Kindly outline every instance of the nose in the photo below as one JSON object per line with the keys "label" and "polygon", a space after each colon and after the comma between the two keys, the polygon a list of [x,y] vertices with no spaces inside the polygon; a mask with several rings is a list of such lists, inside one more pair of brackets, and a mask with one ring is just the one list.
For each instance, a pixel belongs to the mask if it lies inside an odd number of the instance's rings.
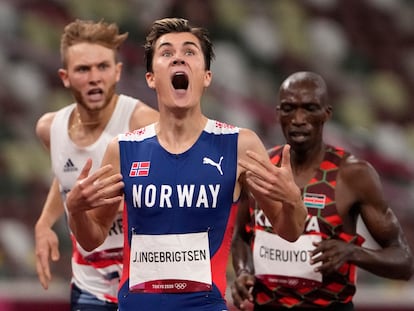
{"label": "nose", "polygon": [[89,79],[91,83],[96,83],[100,81],[101,79],[100,70],[97,68],[92,67],[90,70],[89,75]]}
{"label": "nose", "polygon": [[175,59],[173,62],[174,65],[179,65],[177,64],[181,65],[184,65],[185,63],[185,61],[181,59]]}
{"label": "nose", "polygon": [[293,116],[292,121],[293,124],[302,124],[306,122],[306,119],[307,115],[304,109],[299,108],[297,109],[296,109]]}

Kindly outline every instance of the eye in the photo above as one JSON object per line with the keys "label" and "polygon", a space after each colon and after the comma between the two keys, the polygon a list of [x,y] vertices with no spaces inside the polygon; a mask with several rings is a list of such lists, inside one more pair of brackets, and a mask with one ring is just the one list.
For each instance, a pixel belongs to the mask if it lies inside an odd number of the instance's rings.
{"label": "eye", "polygon": [[194,50],[190,49],[188,49],[185,51],[185,55],[189,56],[194,55],[195,55],[195,54]]}
{"label": "eye", "polygon": [[169,50],[164,50],[161,52],[161,56],[166,57],[170,57],[172,56],[172,52]]}
{"label": "eye", "polygon": [[310,103],[308,105],[307,103],[304,107],[305,110],[311,113],[319,112],[321,110],[321,106],[316,104]]}
{"label": "eye", "polygon": [[100,70],[104,70],[110,67],[109,64],[105,63],[101,63],[103,64],[99,64],[98,67]]}
{"label": "eye", "polygon": [[89,67],[87,66],[78,66],[80,67],[76,67],[75,71],[81,73],[87,72],[89,69]]}
{"label": "eye", "polygon": [[279,110],[283,113],[287,114],[292,112],[295,108],[294,105],[287,103],[283,103],[285,104],[280,105]]}

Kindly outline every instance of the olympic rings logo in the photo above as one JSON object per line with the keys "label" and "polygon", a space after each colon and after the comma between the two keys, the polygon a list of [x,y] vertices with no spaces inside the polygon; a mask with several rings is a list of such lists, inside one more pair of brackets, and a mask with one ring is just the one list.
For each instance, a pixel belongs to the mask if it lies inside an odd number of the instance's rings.
{"label": "olympic rings logo", "polygon": [[187,286],[187,284],[185,283],[175,283],[174,286],[177,290],[184,290]]}

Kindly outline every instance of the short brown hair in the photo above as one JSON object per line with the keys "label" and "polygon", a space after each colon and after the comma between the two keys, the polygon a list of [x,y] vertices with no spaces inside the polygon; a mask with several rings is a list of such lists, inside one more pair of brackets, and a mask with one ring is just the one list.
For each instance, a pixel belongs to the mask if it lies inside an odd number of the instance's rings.
{"label": "short brown hair", "polygon": [[152,72],[152,64],[154,52],[154,46],[157,39],[163,35],[169,33],[173,33],[188,32],[193,34],[199,39],[202,50],[204,55],[205,63],[205,69],[210,70],[211,61],[214,59],[214,52],[212,43],[209,37],[209,33],[206,29],[198,27],[193,27],[189,24],[188,20],[181,18],[163,18],[165,19],[156,20],[153,24],[148,35],[147,35],[145,44],[144,45],[145,52],[146,68],[147,72]]}
{"label": "short brown hair", "polygon": [[60,50],[62,63],[66,67],[67,63],[66,54],[68,48],[76,44],[85,42],[98,44],[113,50],[117,51],[128,35],[128,33],[119,34],[119,30],[117,24],[113,23],[107,23],[103,21],[96,22],[88,20],[81,20],[77,19],[65,26],[64,31],[61,37],[61,43]]}

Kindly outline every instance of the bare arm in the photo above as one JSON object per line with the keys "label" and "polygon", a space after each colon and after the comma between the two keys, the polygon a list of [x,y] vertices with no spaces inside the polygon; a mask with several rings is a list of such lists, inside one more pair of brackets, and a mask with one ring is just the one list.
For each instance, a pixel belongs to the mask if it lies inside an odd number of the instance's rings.
{"label": "bare arm", "polygon": [[[340,177],[343,184],[351,193],[355,194],[360,210],[361,216],[368,230],[374,239],[381,247],[380,249],[370,249],[352,244],[344,243],[338,244],[335,240],[325,241],[318,246],[315,251],[315,256],[319,251],[326,257],[335,258],[334,263],[337,270],[346,260],[364,269],[379,276],[395,279],[401,279],[406,280],[410,279],[413,273],[413,259],[411,251],[398,220],[386,201],[380,179],[376,171],[369,163],[351,158],[341,169],[341,173]],[[321,270],[329,271],[329,266],[325,267],[321,266]]]}
{"label": "bare arm", "polygon": [[[51,228],[64,212],[64,208],[59,189],[59,185],[58,181],[55,176],[52,182],[46,201],[41,214],[37,222],[36,226],[40,225],[47,226]],[[36,125],[36,134],[40,141],[47,150],[50,151],[50,127],[56,113],[45,113],[38,121]]]}
{"label": "bare arm", "polygon": [[[413,272],[413,259],[412,254],[398,220],[386,201],[379,176],[373,167],[366,162],[360,161],[352,166],[349,170],[349,176],[345,176],[349,186],[357,193],[360,198],[361,206],[361,216],[373,238],[383,248],[378,250],[372,250],[361,247],[356,247],[351,259],[352,262],[364,269],[380,276],[401,279],[410,279]],[[351,184],[350,177],[354,180]]]}
{"label": "bare arm", "polygon": [[[231,287],[231,292],[234,305],[241,310],[248,310],[248,305],[246,304],[246,300],[252,302],[253,300],[252,289],[255,283],[254,270],[252,251],[249,242],[250,238],[245,229],[246,225],[250,223],[249,204],[249,195],[244,191],[241,195],[238,206],[239,210],[237,215],[231,247],[232,253],[232,262],[236,277],[234,282]],[[254,204],[253,199],[252,202]]]}
{"label": "bare arm", "polygon": [[58,182],[56,178],[55,178],[52,183],[45,203],[40,216],[34,227],[35,237],[36,268],[39,280],[44,289],[47,289],[52,277],[51,274],[49,262],[49,258],[56,262],[60,258],[59,249],[59,243],[57,235],[52,229],[59,218],[63,215],[64,211],[63,203],[60,195]]}
{"label": "bare arm", "polygon": [[[57,235],[52,229],[52,228],[65,211],[59,189],[58,179],[54,178],[50,188],[44,205],[41,214],[34,227],[35,241],[36,265],[36,269],[39,280],[43,288],[47,289],[52,277],[51,274],[49,262],[49,258],[56,262],[60,258],[59,249],[59,243]],[[49,151],[50,149],[50,127],[55,115],[54,111],[43,115],[36,124],[36,135],[45,148]]]}
{"label": "bare arm", "polygon": [[289,144],[284,147],[281,167],[277,167],[272,164],[262,143],[254,132],[245,129],[240,132],[239,145],[239,164],[242,169],[239,180],[242,184],[245,181],[248,188],[272,225],[274,232],[278,234],[283,238],[289,241],[295,241],[304,230],[304,225],[307,214],[307,211],[301,198],[301,193],[299,188],[294,181],[290,163]]}
{"label": "bare arm", "polygon": [[85,250],[90,251],[102,244],[108,235],[111,225],[123,201],[122,191],[123,187],[122,177],[119,171],[119,152],[117,138],[115,138],[108,146],[103,159],[101,168],[89,176],[89,174],[93,162],[89,159],[86,163],[72,190],[68,193],[66,202],[68,210],[68,219],[69,225],[78,242]]}

